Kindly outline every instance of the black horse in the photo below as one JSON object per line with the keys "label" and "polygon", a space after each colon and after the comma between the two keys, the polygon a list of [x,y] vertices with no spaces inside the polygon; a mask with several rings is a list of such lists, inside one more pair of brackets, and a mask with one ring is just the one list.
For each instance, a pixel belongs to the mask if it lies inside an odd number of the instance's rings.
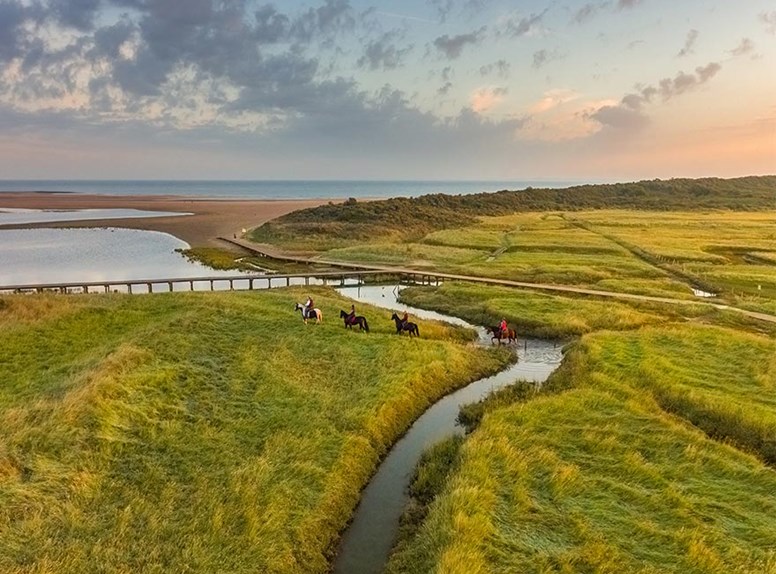
{"label": "black horse", "polygon": [[340,317],[344,319],[345,327],[352,329],[353,325],[358,325],[360,329],[368,333],[369,329],[367,321],[365,317],[361,316],[356,316],[351,320],[350,314],[343,310],[340,310]]}
{"label": "black horse", "polygon": [[400,335],[402,331],[408,332],[409,336],[415,335],[419,337],[419,330],[417,324],[409,321],[405,322],[394,313],[391,318],[395,322],[396,326],[396,333]]}
{"label": "black horse", "polygon": [[486,327],[487,331],[492,335],[491,339],[494,344],[497,340],[500,345],[502,340],[506,340],[508,344],[515,343],[517,342],[516,330],[507,328],[506,332],[503,332],[499,326],[489,326],[491,327]]}

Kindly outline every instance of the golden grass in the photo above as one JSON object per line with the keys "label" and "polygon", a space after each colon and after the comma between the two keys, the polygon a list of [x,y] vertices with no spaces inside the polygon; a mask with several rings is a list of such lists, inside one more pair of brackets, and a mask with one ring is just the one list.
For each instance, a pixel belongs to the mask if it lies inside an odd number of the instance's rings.
{"label": "golden grass", "polygon": [[388,573],[461,572],[504,572],[623,572],[656,573],[714,572],[767,573],[776,571],[776,528],[774,524],[776,475],[755,459],[707,439],[703,434],[670,418],[647,403],[620,399],[599,390],[581,389],[492,412],[461,449],[461,459],[443,494],[434,501],[429,517],[414,543],[392,558]]}
{"label": "golden grass", "polygon": [[[378,459],[427,404],[452,389],[492,371],[509,360],[507,354],[459,344],[470,337],[462,330],[420,320],[421,340],[398,337],[386,311],[363,307],[372,331],[368,334],[346,331],[336,315],[350,303],[329,289],[311,289],[324,314],[324,324],[304,326],[292,306],[307,293],[297,289],[239,293],[178,293],[147,296],[99,295],[66,298],[62,304],[74,306],[66,313],[40,311],[64,299],[58,296],[2,298],[18,317],[35,316],[35,321],[18,320],[6,334],[0,359],[0,572],[326,572],[331,546],[347,520]],[[38,310],[21,311],[27,304]]]}

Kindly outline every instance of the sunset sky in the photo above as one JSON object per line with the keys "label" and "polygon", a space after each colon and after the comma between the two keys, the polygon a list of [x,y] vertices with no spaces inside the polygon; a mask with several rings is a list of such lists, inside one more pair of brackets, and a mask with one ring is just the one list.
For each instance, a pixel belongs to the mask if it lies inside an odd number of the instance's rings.
{"label": "sunset sky", "polygon": [[329,179],[625,180],[776,173],[776,4],[771,0],[614,0],[596,1],[398,0],[380,3],[357,0],[258,2],[245,0],[0,0],[0,178]]}

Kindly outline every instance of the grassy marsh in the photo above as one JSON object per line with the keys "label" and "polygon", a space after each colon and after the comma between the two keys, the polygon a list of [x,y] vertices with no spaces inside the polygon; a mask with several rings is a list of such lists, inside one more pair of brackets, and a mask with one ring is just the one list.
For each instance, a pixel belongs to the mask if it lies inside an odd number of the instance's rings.
{"label": "grassy marsh", "polygon": [[[446,392],[499,368],[509,360],[507,354],[459,344],[472,336],[469,332],[421,320],[422,340],[397,337],[388,312],[364,307],[372,333],[347,332],[336,315],[351,303],[328,289],[233,293],[179,293],[148,296],[10,296],[0,299],[4,341],[0,354],[0,568],[4,572],[216,572],[325,572],[333,540],[346,522],[379,457],[425,406]],[[324,324],[304,326],[292,305],[311,290],[324,313]]]}
{"label": "grassy marsh", "polygon": [[579,389],[491,412],[461,448],[455,469],[435,501],[417,537],[392,558],[388,573],[602,572],[675,573],[766,573],[776,571],[776,528],[773,523],[776,474],[754,458],[712,441],[698,431],[639,401],[622,399],[596,389]]}
{"label": "grassy marsh", "polygon": [[389,565],[388,573],[523,572],[776,573],[776,505],[776,346],[772,329],[737,316],[696,306],[633,305],[630,324],[616,319],[628,305],[448,282],[440,288],[406,288],[402,297],[415,304],[487,321],[501,314],[531,333],[531,320],[554,326],[553,334],[588,333],[568,348],[563,364],[539,393],[532,385],[519,385],[500,391],[486,401],[463,408],[459,419],[474,430],[436,485],[433,502],[414,501],[410,523]]}

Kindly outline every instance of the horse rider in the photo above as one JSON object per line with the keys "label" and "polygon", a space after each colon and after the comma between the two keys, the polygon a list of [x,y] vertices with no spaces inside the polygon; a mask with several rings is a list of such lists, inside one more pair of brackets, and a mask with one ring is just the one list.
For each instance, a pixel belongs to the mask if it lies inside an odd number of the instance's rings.
{"label": "horse rider", "polygon": [[356,321],[355,316],[356,318],[356,313],[354,305],[352,303],[350,312],[347,317],[347,322],[350,326],[351,325],[355,324]]}
{"label": "horse rider", "polygon": [[405,310],[401,320],[402,322],[402,328],[405,328],[407,324],[409,321],[409,316],[407,311]]}
{"label": "horse rider", "polygon": [[506,319],[502,317],[502,319],[500,323],[500,330],[501,336],[506,336],[508,333],[508,328]]}
{"label": "horse rider", "polygon": [[313,314],[314,304],[312,297],[311,298],[308,294],[307,302],[306,300],[304,312],[306,318],[312,318]]}

